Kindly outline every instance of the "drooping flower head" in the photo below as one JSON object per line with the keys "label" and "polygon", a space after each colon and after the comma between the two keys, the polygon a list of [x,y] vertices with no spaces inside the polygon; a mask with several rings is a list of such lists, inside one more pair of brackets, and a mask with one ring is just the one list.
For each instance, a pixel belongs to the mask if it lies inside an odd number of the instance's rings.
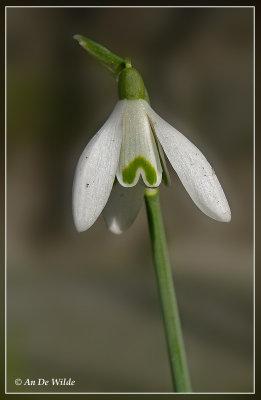
{"label": "drooping flower head", "polygon": [[[163,180],[168,183],[169,179],[164,157],[165,154],[191,198],[203,213],[216,220],[229,223],[231,216],[230,209],[222,188],[213,169],[199,149],[177,130],[161,118],[149,105],[147,92],[142,78],[138,71],[132,67],[128,60],[120,71],[118,77],[118,87],[119,99],[108,119],[86,146],[78,162],[75,174],[73,189],[73,213],[75,225],[78,231],[83,231],[89,228],[103,212],[108,228],[114,233],[121,233],[129,227],[136,217],[143,201],[145,187],[154,188],[159,186]],[[81,45],[86,46],[85,42],[81,43],[81,37],[77,37]]]}

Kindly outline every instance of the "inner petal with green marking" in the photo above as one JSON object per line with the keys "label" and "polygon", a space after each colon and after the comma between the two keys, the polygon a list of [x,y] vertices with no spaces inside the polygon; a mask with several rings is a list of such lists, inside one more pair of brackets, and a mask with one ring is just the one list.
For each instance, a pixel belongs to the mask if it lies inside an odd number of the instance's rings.
{"label": "inner petal with green marking", "polygon": [[152,130],[142,100],[121,100],[125,102],[125,106],[123,114],[123,136],[118,168],[117,174],[117,178],[120,184],[127,187],[136,185],[141,176],[146,186],[151,187],[157,187],[161,183],[162,175],[162,169],[159,155]]}
{"label": "inner petal with green marking", "polygon": [[150,185],[153,186],[157,181],[157,173],[155,169],[148,160],[141,156],[137,156],[128,166],[126,166],[122,172],[122,178],[125,184],[131,184],[134,182],[138,169],[142,170],[141,173],[145,173],[145,178]]}

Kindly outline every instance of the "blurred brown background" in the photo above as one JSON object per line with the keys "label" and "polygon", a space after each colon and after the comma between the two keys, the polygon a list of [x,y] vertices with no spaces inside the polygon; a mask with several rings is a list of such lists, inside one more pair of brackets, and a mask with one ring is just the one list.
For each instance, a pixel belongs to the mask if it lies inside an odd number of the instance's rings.
{"label": "blurred brown background", "polygon": [[71,189],[75,165],[85,145],[109,115],[117,99],[116,85],[110,74],[94,61],[71,37],[77,33],[90,37],[123,57],[130,56],[135,67],[142,73],[155,111],[182,132],[199,147],[213,166],[224,188],[232,210],[232,223],[224,224],[210,220],[195,207],[171,168],[171,189],[162,188],[161,197],[193,388],[195,392],[244,392],[253,390],[252,348],[253,324],[253,234],[252,218],[253,206],[253,10],[249,8],[132,8],[8,8],[7,13],[7,99],[8,103],[7,160],[8,190],[7,194],[8,272],[8,391],[52,391],[56,388],[14,386],[14,378],[28,379],[70,377],[76,381],[76,386],[59,389],[66,391],[103,392],[172,392],[163,327],[151,255],[145,211],[144,206],[133,226],[120,237],[107,232],[102,216],[89,231],[79,234],[75,232],[71,212]]}

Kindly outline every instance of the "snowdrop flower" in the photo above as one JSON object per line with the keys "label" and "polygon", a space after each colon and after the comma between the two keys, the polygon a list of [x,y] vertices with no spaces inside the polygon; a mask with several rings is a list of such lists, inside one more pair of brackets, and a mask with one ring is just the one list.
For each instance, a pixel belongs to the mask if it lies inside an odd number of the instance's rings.
{"label": "snowdrop flower", "polygon": [[191,198],[203,213],[216,220],[229,223],[231,216],[230,209],[224,193],[214,171],[202,153],[186,137],[156,114],[146,100],[146,91],[142,78],[136,69],[128,66],[120,72],[118,84],[119,92],[119,100],[109,118],[88,144],[79,159],[75,174],[73,189],[73,213],[75,225],[78,231],[83,231],[92,226],[102,211],[109,229],[116,234],[121,233],[131,225],[138,213],[143,200],[145,187],[154,188],[159,186],[162,180],[162,176],[167,174],[163,151],[168,159]]}

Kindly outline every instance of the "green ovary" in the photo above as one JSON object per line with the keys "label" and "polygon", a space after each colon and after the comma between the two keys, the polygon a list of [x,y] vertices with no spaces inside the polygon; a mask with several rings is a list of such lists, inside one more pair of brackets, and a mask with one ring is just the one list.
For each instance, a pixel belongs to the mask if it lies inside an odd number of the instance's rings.
{"label": "green ovary", "polygon": [[145,173],[146,178],[147,182],[151,185],[154,185],[157,181],[157,174],[155,169],[144,157],[140,156],[138,156],[126,167],[124,168],[122,172],[122,176],[123,182],[127,184],[131,184],[134,182],[138,168],[142,168]]}

